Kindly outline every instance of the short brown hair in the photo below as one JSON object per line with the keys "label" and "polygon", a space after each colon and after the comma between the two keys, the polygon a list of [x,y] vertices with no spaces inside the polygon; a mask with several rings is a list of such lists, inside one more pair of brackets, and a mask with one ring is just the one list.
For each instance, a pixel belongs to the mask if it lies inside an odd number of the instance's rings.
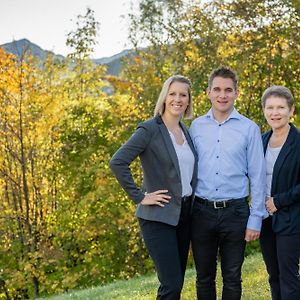
{"label": "short brown hair", "polygon": [[231,69],[227,67],[220,67],[218,68],[213,70],[209,76],[208,81],[208,89],[211,89],[212,83],[214,79],[214,78],[219,77],[232,79],[234,85],[234,89],[237,90],[238,83],[238,79],[236,73]]}

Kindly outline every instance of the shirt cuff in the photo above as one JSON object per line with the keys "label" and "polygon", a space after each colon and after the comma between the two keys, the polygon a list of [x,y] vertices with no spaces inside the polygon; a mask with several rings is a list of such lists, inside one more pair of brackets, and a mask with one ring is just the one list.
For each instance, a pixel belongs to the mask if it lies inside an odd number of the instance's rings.
{"label": "shirt cuff", "polygon": [[250,215],[248,219],[247,228],[248,229],[249,229],[253,230],[258,231],[260,232],[262,223],[262,218],[258,216],[252,215]]}

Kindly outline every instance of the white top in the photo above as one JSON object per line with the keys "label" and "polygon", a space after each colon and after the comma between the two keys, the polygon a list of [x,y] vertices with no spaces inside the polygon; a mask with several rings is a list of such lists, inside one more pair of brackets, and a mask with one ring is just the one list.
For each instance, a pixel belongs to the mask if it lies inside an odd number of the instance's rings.
{"label": "white top", "polygon": [[271,190],[272,180],[273,170],[274,166],[279,154],[282,147],[283,146],[277,147],[270,147],[270,145],[268,144],[265,157],[266,165],[266,194],[267,196],[271,196]]}
{"label": "white top", "polygon": [[184,140],[184,141],[182,145],[178,144],[177,143],[173,134],[169,131],[177,156],[179,164],[181,181],[182,187],[182,197],[184,196],[188,196],[192,194],[191,180],[192,180],[193,173],[195,160],[194,156],[186,139],[184,134],[182,132],[182,136]]}

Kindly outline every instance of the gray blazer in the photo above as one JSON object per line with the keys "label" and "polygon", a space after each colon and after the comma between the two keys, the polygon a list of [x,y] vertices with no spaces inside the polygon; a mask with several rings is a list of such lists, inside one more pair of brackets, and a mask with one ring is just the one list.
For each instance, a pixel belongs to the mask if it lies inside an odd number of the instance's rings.
{"label": "gray blazer", "polygon": [[[177,225],[179,221],[182,199],[182,189],[178,159],[170,136],[168,130],[159,115],[151,119],[140,124],[137,129],[131,137],[113,156],[110,161],[110,167],[115,175],[120,184],[132,200],[138,205],[136,211],[136,216],[148,220],[157,221],[173,225]],[[159,190],[167,189],[168,193],[171,197],[170,202],[163,207],[156,205],[143,205],[139,204],[143,199],[146,192],[150,193]],[[134,181],[130,168],[131,162],[138,156],[140,157],[143,173],[143,187],[139,188]],[[180,122],[181,127],[192,151],[195,157],[195,162],[193,176],[191,184],[193,189],[193,200],[197,174],[197,155],[186,127]]]}

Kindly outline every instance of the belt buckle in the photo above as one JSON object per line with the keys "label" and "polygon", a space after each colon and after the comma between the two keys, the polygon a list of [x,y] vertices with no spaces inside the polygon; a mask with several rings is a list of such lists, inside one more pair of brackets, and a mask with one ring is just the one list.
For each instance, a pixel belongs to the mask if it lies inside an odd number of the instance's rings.
{"label": "belt buckle", "polygon": [[[216,201],[212,202],[214,203],[214,209],[221,209],[226,208],[226,201]],[[221,204],[223,205],[220,205]]]}

